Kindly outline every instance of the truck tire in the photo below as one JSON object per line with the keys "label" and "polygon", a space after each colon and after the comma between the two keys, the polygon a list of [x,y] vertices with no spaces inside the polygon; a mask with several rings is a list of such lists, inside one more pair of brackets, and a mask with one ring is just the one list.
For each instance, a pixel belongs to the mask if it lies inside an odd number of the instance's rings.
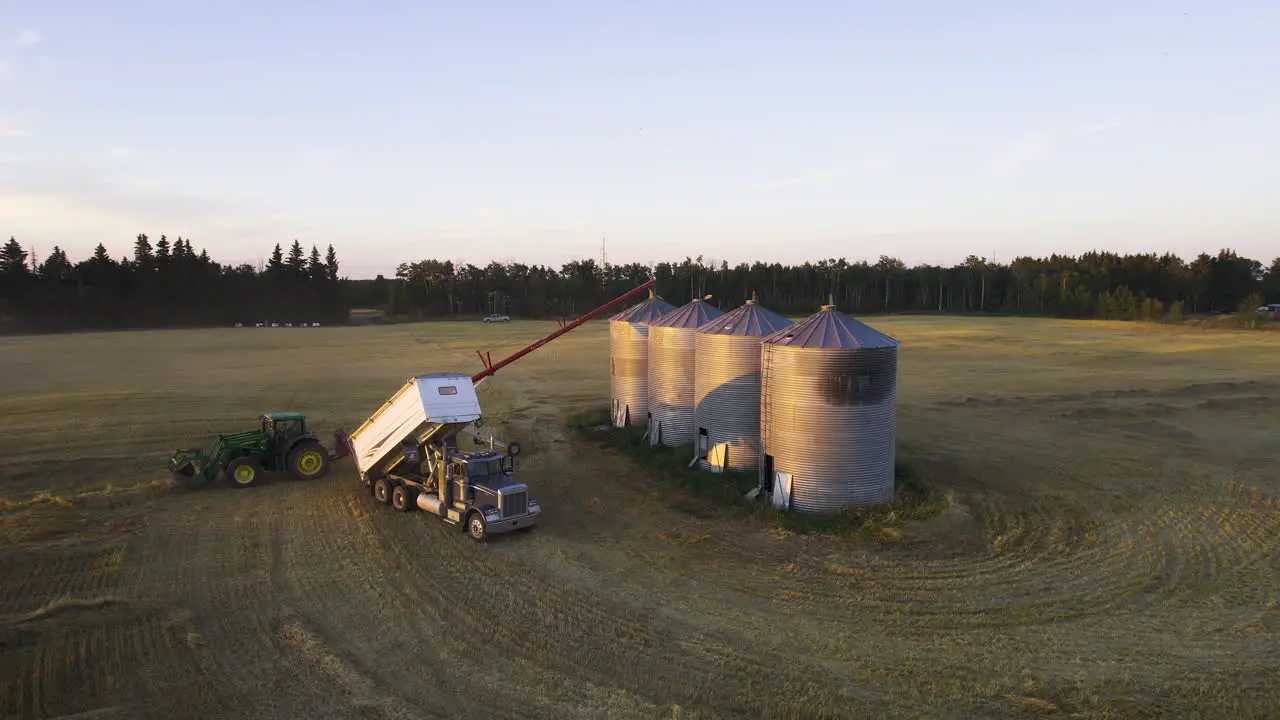
{"label": "truck tire", "polygon": [[487,531],[486,524],[482,515],[478,512],[471,512],[467,519],[467,534],[474,540],[478,542],[484,541],[487,535]]}
{"label": "truck tire", "polygon": [[308,441],[297,445],[289,452],[287,460],[287,468],[294,477],[301,480],[313,480],[324,476],[329,471],[329,461],[328,452],[320,442]]}
{"label": "truck tire", "polygon": [[234,488],[241,489],[258,485],[261,481],[263,473],[261,465],[254,457],[244,456],[231,461],[226,467],[225,476],[227,483]]}
{"label": "truck tire", "polygon": [[392,489],[389,482],[384,478],[379,478],[373,485],[373,496],[380,504],[389,504],[391,499]]}
{"label": "truck tire", "polygon": [[413,509],[416,498],[416,493],[412,491],[404,485],[399,485],[392,490],[391,499],[391,503],[394,509],[401,512],[407,512]]}

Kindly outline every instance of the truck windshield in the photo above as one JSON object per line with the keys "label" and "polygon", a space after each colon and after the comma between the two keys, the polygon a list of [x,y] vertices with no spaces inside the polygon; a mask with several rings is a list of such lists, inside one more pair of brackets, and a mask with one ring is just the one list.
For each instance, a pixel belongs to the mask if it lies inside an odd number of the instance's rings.
{"label": "truck windshield", "polygon": [[482,478],[500,474],[502,470],[502,458],[495,458],[490,460],[475,460],[468,462],[468,473],[471,478]]}

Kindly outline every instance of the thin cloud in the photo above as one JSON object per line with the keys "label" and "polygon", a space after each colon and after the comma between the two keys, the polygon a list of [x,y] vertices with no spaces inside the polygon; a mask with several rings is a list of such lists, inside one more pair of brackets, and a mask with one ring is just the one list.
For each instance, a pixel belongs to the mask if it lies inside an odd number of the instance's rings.
{"label": "thin cloud", "polygon": [[1123,127],[1121,121],[1113,119],[1084,126],[1077,128],[1073,131],[1073,135],[1080,137],[1085,137],[1111,131]]}
{"label": "thin cloud", "polygon": [[806,178],[801,176],[794,176],[780,178],[764,182],[759,185],[760,189],[771,190],[776,190],[801,185],[806,183]]}
{"label": "thin cloud", "polygon": [[1111,119],[1073,128],[1069,131],[1041,132],[1028,133],[1010,142],[997,152],[986,169],[987,174],[1005,177],[1016,176],[1028,168],[1047,159],[1053,155],[1068,149],[1070,139],[1094,136],[1123,127],[1122,121]]}
{"label": "thin cloud", "polygon": [[39,30],[31,29],[26,29],[20,33],[15,43],[19,48],[30,47],[37,45],[44,41],[45,37]]}
{"label": "thin cloud", "polygon": [[10,114],[0,113],[0,137],[6,137],[10,138],[17,137],[23,137],[28,134],[26,129],[20,119],[15,116]]}
{"label": "thin cloud", "polygon": [[322,150],[303,151],[299,156],[300,162],[309,169],[316,170],[328,170],[332,169],[349,158],[348,154],[340,151]]}
{"label": "thin cloud", "polygon": [[[843,169],[833,168],[816,170],[789,176],[780,177],[756,183],[754,187],[760,190],[780,190],[793,187],[816,184],[836,179],[846,173]],[[867,165],[867,169],[875,169]]]}
{"label": "thin cloud", "polygon": [[1018,174],[1029,166],[1043,160],[1055,152],[1057,148],[1057,140],[1049,133],[1029,133],[1011,142],[999,151],[990,164],[990,172],[1002,176],[1010,176]]}

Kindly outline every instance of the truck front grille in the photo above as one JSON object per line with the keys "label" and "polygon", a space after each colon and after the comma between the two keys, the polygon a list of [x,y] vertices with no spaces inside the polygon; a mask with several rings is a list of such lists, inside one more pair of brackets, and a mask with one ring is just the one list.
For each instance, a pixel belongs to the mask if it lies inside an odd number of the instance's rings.
{"label": "truck front grille", "polygon": [[527,513],[527,491],[520,490],[509,494],[503,494],[501,500],[501,512],[503,518],[508,517],[522,515]]}

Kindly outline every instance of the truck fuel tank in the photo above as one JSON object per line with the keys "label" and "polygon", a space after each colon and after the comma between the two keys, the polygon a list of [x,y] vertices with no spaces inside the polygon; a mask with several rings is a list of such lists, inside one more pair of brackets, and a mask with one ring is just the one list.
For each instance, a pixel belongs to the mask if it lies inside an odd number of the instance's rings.
{"label": "truck fuel tank", "polygon": [[418,493],[416,502],[417,506],[422,510],[439,516],[443,516],[445,512],[445,504],[438,495],[426,493]]}

